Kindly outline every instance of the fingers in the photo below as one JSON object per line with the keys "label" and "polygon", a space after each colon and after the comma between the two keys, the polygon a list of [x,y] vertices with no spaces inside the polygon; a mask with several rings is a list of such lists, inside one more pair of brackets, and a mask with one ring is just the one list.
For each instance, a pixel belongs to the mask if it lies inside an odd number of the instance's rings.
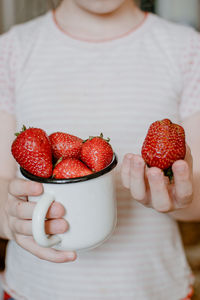
{"label": "fingers", "polygon": [[[54,249],[50,248],[44,248],[39,246],[34,240],[32,236],[32,216],[36,203],[27,201],[28,196],[35,196],[39,195],[43,193],[43,185],[39,183],[35,182],[28,181],[21,179],[13,179],[9,186],[9,191],[8,200],[6,203],[6,210],[8,217],[9,226],[12,232],[12,236],[19,245],[34,255],[42,259],[54,262],[60,263],[72,261],[76,260],[76,253],[69,251],[58,251]],[[60,219],[65,215],[65,210],[63,206],[59,203],[54,202],[49,209],[46,217],[49,219],[45,223],[45,230],[47,234],[53,234],[64,233],[69,227],[68,223],[64,219]]]}
{"label": "fingers", "polygon": [[[35,207],[36,203],[34,202],[28,201],[24,201],[20,199],[18,199],[10,195],[9,195],[6,208],[7,212],[10,216],[16,217],[20,219],[32,220],[33,211]],[[65,210],[62,204],[61,204],[57,202],[53,202],[48,211],[46,217],[49,219],[61,218],[62,217],[65,215]]]}
{"label": "fingers", "polygon": [[64,207],[61,203],[57,202],[53,202],[50,207],[48,211],[46,216],[48,219],[59,218],[63,217],[64,216],[66,212]]}
{"label": "fingers", "polygon": [[52,220],[47,220],[45,223],[45,232],[48,234],[60,234],[66,232],[69,228],[69,226],[66,220],[62,219],[54,219]]}
{"label": "fingers", "polygon": [[144,176],[145,164],[143,159],[138,155],[133,155],[132,159],[131,157],[130,168],[130,190],[133,197],[134,198],[139,201],[145,204],[146,200],[146,189],[145,185]]}
{"label": "fingers", "polygon": [[[15,218],[11,218],[10,223],[10,227],[12,230],[13,234],[18,234],[28,236],[32,236],[32,221],[30,220],[22,220]],[[68,230],[69,226],[66,220],[62,219],[55,219],[53,220],[49,220],[45,221],[45,230],[46,234],[60,234],[65,232]]]}
{"label": "fingers", "polygon": [[28,196],[33,196],[40,195],[43,191],[43,187],[41,183],[30,181],[25,180],[17,178],[13,180],[12,180],[9,186],[9,193],[13,196],[17,197]]}
{"label": "fingers", "polygon": [[186,161],[180,160],[174,163],[172,167],[173,172],[174,176],[174,181],[175,183],[174,188],[175,204],[177,208],[182,208],[190,204],[192,200],[192,183],[191,179],[192,175],[191,172],[192,172],[188,165]]}
{"label": "fingers", "polygon": [[[27,196],[37,196],[43,193],[43,185],[40,183],[31,181],[27,181],[22,179],[16,179],[12,180],[9,186],[9,194],[14,197],[10,197],[8,198],[12,200],[20,197],[20,199],[25,201],[24,202],[24,203],[18,199],[19,200],[14,202],[9,206],[11,207],[11,211],[10,212],[12,216],[15,216],[24,219],[31,219],[35,203],[31,202],[25,202],[28,199],[22,199],[22,197]],[[54,202],[49,209],[47,213],[47,218],[57,218],[61,217],[65,215],[65,210],[63,206],[59,203]]]}
{"label": "fingers", "polygon": [[133,155],[134,154],[126,154],[124,157],[121,170],[121,175],[122,183],[124,187],[129,188],[130,186],[130,165],[131,159]]}
{"label": "fingers", "polygon": [[147,199],[146,194],[146,190],[144,176],[145,165],[144,161],[141,156],[133,154],[126,154],[124,158],[121,172],[122,178],[122,182],[125,187],[130,189],[132,197],[138,201],[142,202],[143,204],[147,204],[146,201]]}
{"label": "fingers", "polygon": [[9,196],[7,206],[6,205],[8,215],[19,218],[20,219],[32,219],[32,216],[34,208],[36,204],[36,203],[25,201],[12,197],[14,196]]}
{"label": "fingers", "polygon": [[163,171],[159,169],[154,167],[148,168],[145,167],[145,164],[141,156],[132,154],[125,155],[123,162],[121,171],[122,181],[123,185],[127,188],[129,188],[134,199],[147,206],[151,206],[156,210],[160,212],[169,212],[175,209],[182,208],[186,206],[191,203],[192,199],[192,158],[191,153],[188,146],[187,149],[185,160],[176,161],[173,165],[172,168],[174,176],[174,184],[169,184],[169,179],[164,175]]}
{"label": "fingers", "polygon": [[151,197],[152,207],[158,211],[161,212],[167,212],[171,211],[173,207],[172,202],[169,196],[168,190],[166,184],[165,178],[163,172],[159,169],[154,167],[147,169],[147,176],[149,184]]}
{"label": "fingers", "polygon": [[17,243],[26,250],[28,251],[39,258],[43,260],[45,260],[56,263],[61,263],[74,261],[77,257],[76,253],[72,251],[66,251],[56,250],[52,248],[44,248],[40,246],[36,243],[32,237],[22,236],[24,235],[18,235],[16,238]]}

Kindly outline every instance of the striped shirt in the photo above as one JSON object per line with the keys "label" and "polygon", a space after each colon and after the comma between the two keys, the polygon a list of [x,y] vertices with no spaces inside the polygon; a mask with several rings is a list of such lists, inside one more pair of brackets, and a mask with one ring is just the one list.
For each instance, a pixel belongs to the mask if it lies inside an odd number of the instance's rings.
{"label": "striped shirt", "polygon": [[122,187],[120,179],[120,168],[123,156],[126,152],[139,153],[150,122],[168,117],[175,122],[179,122],[200,110],[200,35],[189,27],[168,22],[151,13],[147,14],[143,23],[136,29],[121,37],[99,42],[79,40],[63,32],[55,22],[51,11],[44,15],[25,24],[18,25],[0,37],[0,109],[16,115],[18,130],[24,125],[43,128],[48,134],[57,131],[64,131],[78,136],[84,139],[91,135],[97,135],[102,132],[111,138],[111,143],[119,158],[119,163],[116,172],[118,215],[117,226],[111,238],[97,248],[78,255],[78,259],[72,263],[57,264],[41,260],[21,248],[13,240],[9,244],[7,252],[6,270],[2,278],[5,290],[17,300],[62,300],[134,300],[178,300],[187,296],[192,279],[191,272],[186,260],[178,228],[176,222],[166,214],[162,214],[138,204],[131,196],[129,191]]}

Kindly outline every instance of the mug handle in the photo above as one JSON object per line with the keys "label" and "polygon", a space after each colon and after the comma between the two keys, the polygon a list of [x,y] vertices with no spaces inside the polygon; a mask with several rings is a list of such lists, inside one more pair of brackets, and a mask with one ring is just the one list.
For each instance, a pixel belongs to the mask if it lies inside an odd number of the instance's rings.
{"label": "mug handle", "polygon": [[48,248],[53,246],[61,242],[61,238],[59,236],[55,235],[50,235],[48,236],[45,232],[45,221],[47,212],[50,206],[55,199],[56,198],[52,195],[54,194],[44,193],[40,198],[36,204],[33,214],[32,219],[32,230],[33,236],[35,240],[40,246]]}

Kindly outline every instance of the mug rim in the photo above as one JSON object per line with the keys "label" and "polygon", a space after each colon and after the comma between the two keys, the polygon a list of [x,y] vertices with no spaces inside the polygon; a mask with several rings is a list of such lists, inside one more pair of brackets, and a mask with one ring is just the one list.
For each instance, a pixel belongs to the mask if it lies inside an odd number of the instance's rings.
{"label": "mug rim", "polygon": [[64,184],[81,182],[97,178],[105,174],[106,174],[115,168],[118,162],[117,154],[113,153],[113,158],[110,164],[105,168],[97,172],[84,176],[80,177],[63,179],[45,178],[36,176],[30,173],[24,169],[25,168],[20,167],[20,171],[24,177],[32,181],[41,182],[39,183],[58,184]]}

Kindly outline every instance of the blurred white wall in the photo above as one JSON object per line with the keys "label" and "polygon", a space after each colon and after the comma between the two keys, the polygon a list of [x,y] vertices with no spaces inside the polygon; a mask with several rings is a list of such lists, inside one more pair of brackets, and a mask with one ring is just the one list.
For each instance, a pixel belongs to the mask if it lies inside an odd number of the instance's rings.
{"label": "blurred white wall", "polygon": [[168,19],[172,21],[179,22],[181,23],[190,25],[198,29],[200,28],[200,0],[157,0],[156,3],[156,13],[164,18]]}

